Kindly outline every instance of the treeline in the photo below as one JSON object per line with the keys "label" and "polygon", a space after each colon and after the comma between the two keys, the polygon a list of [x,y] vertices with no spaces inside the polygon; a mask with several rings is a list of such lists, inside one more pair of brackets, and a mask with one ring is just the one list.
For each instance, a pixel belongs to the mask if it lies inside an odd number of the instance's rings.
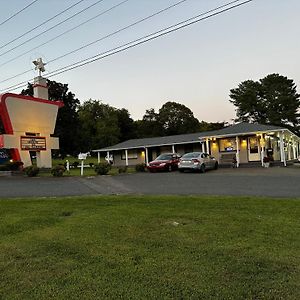
{"label": "treeline", "polygon": [[[84,152],[105,147],[130,139],[181,134],[220,129],[225,126],[225,122],[210,123],[198,120],[190,109],[184,105],[174,102],[167,102],[156,112],[153,108],[146,110],[145,114],[141,120],[133,120],[126,108],[119,109],[97,100],[90,100],[80,103],[79,99],[75,97],[75,94],[69,91],[68,84],[64,84],[53,81],[48,81],[49,93],[49,100],[54,101],[63,101],[64,107],[60,108],[58,114],[55,132],[55,136],[60,137],[60,151],[62,155]],[[33,87],[29,83],[27,88],[20,93],[26,95],[33,96]]]}
{"label": "treeline", "polygon": [[[60,139],[61,154],[75,154],[79,152],[86,152],[92,149],[97,149],[112,145],[130,139],[181,134],[221,129],[226,125],[224,122],[208,123],[195,118],[192,111],[184,105],[174,102],[166,102],[157,112],[152,108],[148,109],[141,120],[134,121],[126,108],[118,109],[97,100],[89,100],[82,104],[68,88],[68,85],[48,80],[49,92],[49,99],[53,101],[64,101],[64,107],[59,110],[55,133]],[[235,89],[230,89],[229,100],[236,108],[236,122],[246,122],[276,125],[288,128],[300,137],[300,96],[297,91],[297,86],[293,80],[278,74],[271,74],[257,81],[251,80],[242,81]],[[27,89],[21,91],[23,95],[33,95],[33,87],[29,83]],[[4,131],[0,119],[0,133]]]}

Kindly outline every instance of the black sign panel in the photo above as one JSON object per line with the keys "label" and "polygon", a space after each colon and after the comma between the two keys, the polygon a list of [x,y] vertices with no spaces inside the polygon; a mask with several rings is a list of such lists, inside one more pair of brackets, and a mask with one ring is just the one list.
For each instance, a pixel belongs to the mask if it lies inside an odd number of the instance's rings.
{"label": "black sign panel", "polygon": [[22,136],[21,139],[21,149],[24,150],[33,151],[37,151],[46,150],[46,139],[45,137],[27,136]]}

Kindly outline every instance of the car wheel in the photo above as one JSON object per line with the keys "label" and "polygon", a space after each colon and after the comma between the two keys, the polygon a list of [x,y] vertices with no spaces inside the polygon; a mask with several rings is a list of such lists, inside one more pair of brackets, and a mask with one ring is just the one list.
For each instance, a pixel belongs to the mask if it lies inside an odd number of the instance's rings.
{"label": "car wheel", "polygon": [[182,173],[185,171],[183,169],[179,169],[179,172]]}
{"label": "car wheel", "polygon": [[200,173],[205,173],[205,166],[203,163],[200,168]]}
{"label": "car wheel", "polygon": [[216,162],[214,168],[216,171],[218,168],[218,162]]}

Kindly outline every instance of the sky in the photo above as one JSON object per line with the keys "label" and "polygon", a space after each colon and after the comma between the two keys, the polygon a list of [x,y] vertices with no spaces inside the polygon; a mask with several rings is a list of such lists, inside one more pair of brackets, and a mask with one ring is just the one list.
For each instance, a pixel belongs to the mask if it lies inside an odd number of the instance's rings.
{"label": "sky", "polygon": [[[226,121],[230,123],[235,116],[235,108],[229,101],[230,89],[237,87],[240,82],[250,79],[258,80],[273,72],[292,78],[299,87],[300,75],[299,55],[300,51],[300,21],[299,16],[300,0],[255,0],[247,4],[125,51],[50,78],[69,85],[69,89],[83,102],[90,99],[99,100],[117,108],[126,108],[134,120],[141,119],[147,109],[154,108],[157,112],[166,101],[178,102],[189,107],[200,121],[215,122]],[[173,4],[180,0],[128,0],[117,7],[72,31],[42,46],[39,45],[122,2],[122,0],[104,0],[65,22],[62,22],[98,0],[85,0],[46,24],[4,47],[4,45],[74,4],[80,0],[38,0],[28,8],[0,26],[0,89],[2,93],[9,87],[24,81],[31,81],[36,74],[32,61],[40,56],[47,64],[46,68],[49,73],[70,64],[106,51],[146,35],[190,18],[229,2],[229,0],[188,0],[163,13],[82,50],[52,62],[51,60],[111,33]],[[0,24],[19,10],[30,4],[34,0],[0,0]],[[3,81],[27,70],[30,72],[4,82]],[[61,22],[64,23],[43,34],[42,32]],[[12,91],[19,94],[21,88]]]}

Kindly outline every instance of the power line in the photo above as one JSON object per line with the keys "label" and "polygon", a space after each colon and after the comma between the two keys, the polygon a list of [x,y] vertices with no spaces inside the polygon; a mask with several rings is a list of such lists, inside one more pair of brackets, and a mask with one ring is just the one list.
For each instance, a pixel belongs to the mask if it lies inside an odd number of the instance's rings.
{"label": "power line", "polygon": [[50,18],[38,25],[26,32],[17,37],[12,40],[1,46],[0,45],[0,49],[1,49],[14,42],[25,36],[35,30],[49,22],[56,18],[67,11],[71,9],[77,5],[86,0],[81,0],[79,1],[65,9],[57,14]]}
{"label": "power line", "polygon": [[0,82],[1,83],[3,83],[11,80],[19,76],[23,75],[32,71],[32,69],[29,69],[20,73],[5,79],[1,81]]}
{"label": "power line", "polygon": [[[66,66],[46,74],[49,78],[60,74],[91,63],[104,58],[124,51],[139,45],[155,39],[191,25],[218,15],[253,1],[255,0],[248,0],[241,3],[232,6],[199,19],[198,18],[213,11],[217,10],[217,8],[201,14],[197,16],[176,24],[168,27],[135,40],[105,52],[93,56],[75,63]],[[237,2],[238,0],[230,2]],[[228,2],[227,6],[231,4]]]}
{"label": "power line", "polygon": [[[121,32],[132,27],[145,21],[164,12],[181,4],[189,0],[182,0],[178,2],[165,8],[154,13],[146,17],[141,19],[122,28],[107,35],[89,43],[82,46],[65,54],[58,57],[49,61],[49,63],[51,63],[65,57],[69,55],[77,52],[81,50],[97,43],[105,39]],[[239,1],[241,0],[237,0],[235,1]]]}
{"label": "power line", "polygon": [[[123,1],[115,5],[91,18],[64,32],[52,38],[47,41],[42,43],[27,51],[26,51],[19,55],[1,64],[0,63],[0,67],[1,67],[29,53],[36,49],[45,45],[68,33],[76,29],[93,20],[116,8],[129,1],[131,0],[123,0]],[[0,83],[2,82],[4,81],[0,81]],[[48,64],[50,63],[49,61]],[[185,1],[187,0],[183,0]]]}
{"label": "power line", "polygon": [[[216,8],[200,14],[196,16],[168,27],[145,36],[107,51],[77,62],[66,66],[44,75],[48,78],[56,76],[60,74],[83,66],[110,56],[124,51],[134,47],[176,31],[194,24],[216,16],[251,2],[255,0],[247,0],[229,7],[225,8],[224,7],[228,6],[233,3],[239,1],[237,0],[223,5]],[[24,81],[24,82],[17,84],[2,90],[7,92],[26,86],[28,81]],[[209,14],[209,15],[199,19],[201,16]],[[219,10],[222,6],[224,9]]]}
{"label": "power line", "polygon": [[[60,59],[65,57],[71,54],[73,54],[79,51],[95,44],[121,32],[132,27],[145,21],[166,11],[179,5],[189,0],[181,0],[171,5],[152,14],[137,21],[136,21],[109,34],[96,40],[84,45],[65,54],[55,58],[47,62],[47,64],[49,64]],[[26,52],[17,57],[2,64],[0,64],[0,67],[20,57],[21,56],[26,54],[37,48],[46,44],[47,43],[68,32],[68,30],[60,35]],[[31,69],[28,70],[14,76],[1,81],[0,82],[1,83],[11,80],[20,75],[22,75],[26,73],[31,71]],[[117,5],[118,6],[129,0],[125,0]],[[117,6],[113,6],[112,8],[106,11],[106,12],[116,7]],[[79,25],[71,29],[70,30],[77,28],[80,24]],[[236,2],[241,0],[237,0],[233,2]]]}
{"label": "power line", "polygon": [[29,39],[14,47],[0,54],[0,57],[18,48],[44,34],[57,27],[73,18],[78,15],[89,9],[98,4],[101,2],[105,1],[103,0],[99,0],[84,9],[71,16],[64,20],[45,30],[39,34],[36,35]]}
{"label": "power line", "polygon": [[0,23],[0,26],[4,25],[6,23],[22,12],[24,11],[38,1],[40,0],[35,0],[33,1],[23,8],[15,13],[11,16],[5,20]]}
{"label": "power line", "polygon": [[[191,25],[215,16],[238,7],[246,4],[254,0],[248,0],[237,4],[225,9],[219,11],[217,10],[228,6],[241,0],[235,0],[223,5],[200,14],[196,16],[183,21],[168,27],[135,40],[122,45],[99,54],[93,56],[75,63],[56,70],[47,74],[48,78],[49,78],[85,65],[93,62],[121,52],[157,38]],[[26,86],[29,80],[17,84],[9,87],[0,91],[10,91]],[[205,17],[198,19],[202,16],[215,11],[217,11]]]}

